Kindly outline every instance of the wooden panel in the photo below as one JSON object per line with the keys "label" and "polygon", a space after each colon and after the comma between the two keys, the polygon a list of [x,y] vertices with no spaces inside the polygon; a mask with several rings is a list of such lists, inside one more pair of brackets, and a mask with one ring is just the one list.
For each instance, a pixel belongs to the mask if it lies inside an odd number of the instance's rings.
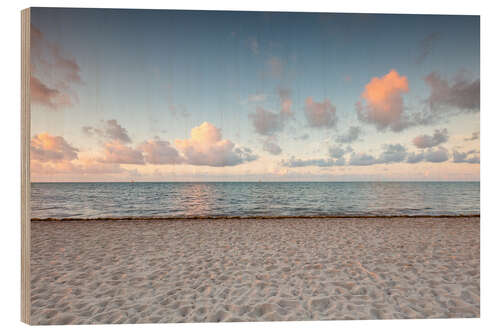
{"label": "wooden panel", "polygon": [[21,54],[22,58],[21,63],[21,124],[21,221],[21,320],[29,325],[30,322],[30,310],[31,306],[30,297],[30,239],[30,167],[30,151],[29,147],[30,137],[30,8],[21,11]]}

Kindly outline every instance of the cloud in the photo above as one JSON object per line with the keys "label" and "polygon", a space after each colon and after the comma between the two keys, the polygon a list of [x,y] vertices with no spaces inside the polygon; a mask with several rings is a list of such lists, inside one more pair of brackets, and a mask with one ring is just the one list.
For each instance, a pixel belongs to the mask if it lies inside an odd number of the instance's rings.
{"label": "cloud", "polygon": [[338,135],[336,138],[336,142],[341,143],[351,143],[355,141],[360,137],[361,133],[361,128],[356,126],[351,126],[348,131],[348,132],[342,135]]}
{"label": "cloud", "polygon": [[84,126],[82,127],[82,131],[85,135],[89,136],[92,136],[94,133],[94,128],[91,126]]}
{"label": "cloud", "polygon": [[478,130],[477,132],[473,132],[471,136],[471,137],[463,139],[466,141],[470,141],[479,140],[480,138],[480,133]]}
{"label": "cloud", "polygon": [[413,153],[409,153],[407,158],[407,162],[411,164],[418,163],[424,160],[425,157],[423,152],[418,153],[412,152]]}
{"label": "cloud", "polygon": [[335,146],[330,146],[328,152],[330,157],[338,159],[338,158],[342,158],[346,153],[352,152],[352,148],[350,147],[344,148],[341,146],[337,145]]}
{"label": "cloud", "polygon": [[30,102],[37,104],[42,105],[50,109],[55,110],[66,107],[69,107],[73,105],[70,96],[64,93],[57,89],[50,88],[39,80],[38,78],[32,75],[30,79]]}
{"label": "cloud", "polygon": [[438,129],[435,130],[433,135],[420,135],[414,138],[413,140],[413,144],[418,148],[429,148],[437,146],[448,141],[449,136],[446,128],[440,130]]}
{"label": "cloud", "polygon": [[406,159],[407,155],[407,151],[405,147],[403,145],[399,144],[387,144],[389,145],[384,145],[384,149],[378,159],[378,163],[397,163],[402,162]]}
{"label": "cloud", "polygon": [[309,126],[319,128],[330,128],[335,126],[338,120],[336,113],[336,109],[334,105],[332,105],[329,99],[325,99],[324,102],[316,102],[310,97],[306,98],[305,115]]}
{"label": "cloud", "polygon": [[248,114],[250,119],[256,132],[261,135],[270,136],[282,130],[284,126],[284,117],[280,114],[270,111],[260,107],[257,107],[255,113]]}
{"label": "cloud", "polygon": [[39,29],[32,25],[31,26],[31,31],[30,50],[32,54],[32,65],[37,72],[47,71],[58,75],[59,83],[63,85],[70,83],[83,83],[80,74],[80,67],[74,58],[63,54],[62,48],[56,43],[51,42],[46,39],[44,35]]}
{"label": "cloud", "polygon": [[200,126],[196,127],[191,130],[191,138],[184,140],[175,139],[175,145],[177,149],[183,153],[186,163],[194,165],[203,165],[220,167],[237,165],[257,159],[257,155],[256,157],[249,148],[235,148],[235,144],[227,139],[223,140],[220,130],[210,123],[204,121]]}
{"label": "cloud", "polygon": [[365,153],[352,153],[350,159],[349,164],[355,166],[365,166],[379,164],[384,164],[397,163],[404,162],[407,157],[408,153],[406,147],[400,144],[387,144],[383,146],[383,150],[378,158],[372,155]]}
{"label": "cloud", "polygon": [[117,140],[123,143],[129,143],[132,141],[131,140],[128,134],[128,131],[120,125],[118,123],[116,119],[112,119],[107,121],[106,122],[105,135],[109,138],[113,140]]}
{"label": "cloud", "polygon": [[476,150],[472,150],[468,152],[459,152],[455,150],[453,153],[453,162],[456,163],[460,163],[479,164],[480,162],[480,157],[477,151]]}
{"label": "cloud", "polygon": [[287,160],[282,160],[281,163],[282,166],[287,167],[293,168],[300,167],[314,166],[319,167],[330,167],[336,165],[336,164],[335,160],[330,158],[328,159],[297,159],[293,156]]}
{"label": "cloud", "polygon": [[292,116],[293,114],[291,109],[292,105],[291,95],[290,90],[281,88],[278,89],[278,93],[280,100],[280,104],[281,108],[280,110],[280,114],[284,116]]}
{"label": "cloud", "polygon": [[72,146],[61,136],[53,136],[47,133],[36,134],[31,140],[30,149],[30,158],[32,161],[47,162],[53,162],[70,161],[78,158],[78,150]]}
{"label": "cloud", "polygon": [[389,73],[382,77],[373,77],[370,82],[366,85],[361,97],[366,101],[366,106],[361,101],[356,104],[358,119],[363,122],[374,124],[378,130],[384,130],[388,128],[396,132],[400,131],[408,127],[407,118],[404,114],[403,94],[409,91],[407,76],[401,76],[396,70],[392,69]]}
{"label": "cloud", "polygon": [[282,150],[280,146],[272,140],[270,139],[269,139],[265,141],[263,145],[263,150],[273,155],[277,155],[281,154]]}
{"label": "cloud", "polygon": [[138,149],[143,152],[144,158],[147,163],[152,164],[179,164],[184,162],[184,160],[179,153],[168,141],[164,141],[158,138],[153,139],[155,140],[149,140],[144,142],[138,146]]}
{"label": "cloud", "polygon": [[449,158],[449,154],[447,149],[443,147],[439,147],[436,149],[432,149],[430,148],[426,150],[419,153],[412,152],[408,155],[407,162],[412,164],[417,163],[424,161],[434,163],[439,163],[447,161]]}
{"label": "cloud", "polygon": [[423,63],[426,58],[430,53],[434,47],[436,42],[440,39],[440,34],[437,32],[432,32],[419,42],[418,49],[419,47],[419,53],[417,57],[416,63],[419,64]]}
{"label": "cloud", "polygon": [[104,158],[99,160],[99,162],[106,163],[129,164],[144,164],[144,158],[142,154],[141,150],[135,149],[124,145],[121,141],[115,140],[117,141],[108,142],[104,144]]}
{"label": "cloud", "polygon": [[456,112],[478,112],[480,108],[480,80],[478,79],[472,81],[465,78],[461,75],[458,75],[451,83],[447,80],[442,78],[437,72],[433,72],[425,77],[425,82],[431,89],[430,95],[425,102],[430,109],[435,112],[442,111],[446,111],[451,108],[456,110]]}
{"label": "cloud", "polygon": [[378,162],[377,158],[371,155],[364,153],[352,153],[349,161],[349,165],[356,166],[365,166],[377,164]]}
{"label": "cloud", "polygon": [[291,109],[292,105],[292,101],[290,97],[291,93],[288,89],[278,88],[277,92],[280,100],[280,111],[276,112],[270,111],[258,106],[255,112],[249,114],[249,118],[251,121],[255,131],[259,134],[265,136],[272,136],[283,130],[286,122],[293,117],[293,113]]}
{"label": "cloud", "polygon": [[63,49],[56,43],[51,42],[45,39],[44,35],[36,26],[31,25],[31,86],[32,102],[56,110],[65,107],[69,107],[78,101],[78,96],[71,91],[74,84],[82,84],[83,81],[80,75],[81,70],[80,67],[74,58],[68,55],[64,54]]}
{"label": "cloud", "polygon": [[438,163],[444,162],[448,160],[449,157],[447,149],[443,147],[439,147],[439,148],[434,150],[434,149],[427,150],[425,153],[425,159],[427,162]]}
{"label": "cloud", "polygon": [[30,164],[30,171],[32,175],[41,176],[50,176],[68,174],[72,174],[80,177],[84,175],[95,174],[116,174],[125,172],[127,171],[116,164],[106,164],[100,163],[94,160],[84,160],[77,164],[68,161],[64,161],[53,163],[43,163],[36,161],[32,161]]}
{"label": "cloud", "polygon": [[131,143],[132,141],[129,135],[127,130],[118,123],[116,119],[111,119],[104,122],[104,128],[97,128],[90,126],[83,126],[82,130],[86,135],[90,136],[95,135],[115,141],[123,143]]}

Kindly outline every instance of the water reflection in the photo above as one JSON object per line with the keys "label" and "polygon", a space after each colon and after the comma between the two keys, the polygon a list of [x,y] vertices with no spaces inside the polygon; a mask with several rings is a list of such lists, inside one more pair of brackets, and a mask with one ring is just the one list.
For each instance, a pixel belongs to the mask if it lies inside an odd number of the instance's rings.
{"label": "water reflection", "polygon": [[404,215],[479,214],[479,182],[439,182],[427,183],[395,182],[379,183],[375,182],[329,183],[325,182],[297,183],[227,183],[36,183],[32,184],[32,217],[41,218],[135,216],[286,216],[309,215]]}

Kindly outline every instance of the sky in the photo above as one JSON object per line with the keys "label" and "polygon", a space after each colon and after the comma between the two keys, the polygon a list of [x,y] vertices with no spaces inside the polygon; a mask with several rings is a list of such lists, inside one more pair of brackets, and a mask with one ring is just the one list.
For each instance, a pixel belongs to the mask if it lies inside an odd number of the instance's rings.
{"label": "sky", "polygon": [[414,181],[480,181],[480,16],[405,15],[262,12],[135,10],[31,8],[31,147],[30,152],[32,181]]}

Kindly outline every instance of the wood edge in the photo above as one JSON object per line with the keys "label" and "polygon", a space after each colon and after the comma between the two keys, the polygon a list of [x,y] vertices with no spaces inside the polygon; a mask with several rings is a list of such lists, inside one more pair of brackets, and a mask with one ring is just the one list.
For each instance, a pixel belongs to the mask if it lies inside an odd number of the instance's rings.
{"label": "wood edge", "polygon": [[31,301],[30,278],[31,229],[30,216],[30,151],[29,147],[30,137],[30,78],[31,74],[30,53],[30,27],[31,17],[30,8],[21,10],[21,321],[27,324],[31,323]]}

